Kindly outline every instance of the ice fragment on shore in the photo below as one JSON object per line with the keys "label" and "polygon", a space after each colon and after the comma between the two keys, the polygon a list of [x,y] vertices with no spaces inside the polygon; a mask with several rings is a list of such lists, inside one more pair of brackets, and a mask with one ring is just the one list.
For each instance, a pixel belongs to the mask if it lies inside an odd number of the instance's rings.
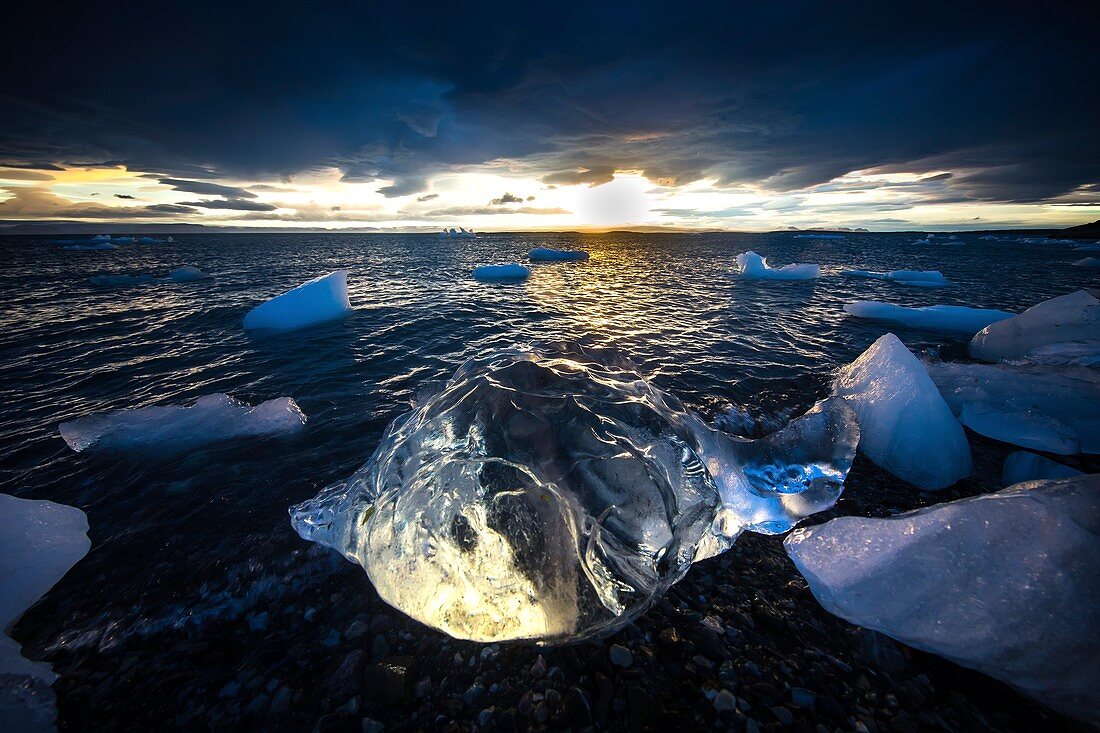
{"label": "ice fragment on shore", "polygon": [[292,524],[302,537],[335,549],[364,568],[382,598],[408,615],[456,637],[481,641],[532,639],[548,642],[577,640],[615,631],[646,609],[697,560],[726,550],[741,531],[784,532],[806,515],[832,506],[840,493],[859,437],[854,415],[842,400],[828,400],[769,439],[746,441],[712,429],[674,398],[651,385],[632,363],[614,353],[564,344],[535,350],[499,352],[465,363],[447,384],[391,424],[371,459],[355,474],[291,510]]}
{"label": "ice fragment on shore", "polygon": [[894,334],[885,334],[852,363],[840,370],[834,383],[833,393],[847,400],[858,416],[861,435],[859,449],[878,465],[902,479],[926,489],[942,489],[970,474],[971,456],[965,433],[920,362]]}
{"label": "ice fragment on shore", "polygon": [[1068,478],[1083,475],[1082,472],[1028,451],[1016,451],[1008,456],[1005,460],[1002,471],[1002,483],[1005,487],[1026,481]]}
{"label": "ice fragment on shore", "polygon": [[48,664],[29,660],[21,655],[20,645],[6,634],[8,629],[20,616],[53,586],[89,551],[90,543],[87,534],[88,524],[84,512],[76,508],[47,501],[28,500],[0,494],[0,600],[0,729],[7,731],[30,731],[53,730],[56,716],[54,692],[49,687],[57,677]]}
{"label": "ice fragment on shore", "polygon": [[1100,475],[1069,479],[1028,482],[995,493],[937,505],[886,519],[842,517],[814,527],[796,530],[785,540],[785,548],[823,608],[839,617],[1002,680],[1054,709],[1086,721],[1100,720],[1100,636],[1093,632],[1100,624],[1100,572]]}
{"label": "ice fragment on shore", "polygon": [[987,326],[974,336],[968,346],[969,353],[974,358],[990,362],[1022,358],[1035,348],[1061,342],[1100,341],[1100,301],[1091,293],[1084,290],[1080,290],[1046,300],[1010,318]]}
{"label": "ice fragment on shore", "polygon": [[953,412],[970,428],[989,437],[1023,447],[1068,455],[1078,453],[1100,453],[1100,374],[1088,368],[1054,368],[1030,365],[1017,366],[947,363],[926,363],[925,367]]}

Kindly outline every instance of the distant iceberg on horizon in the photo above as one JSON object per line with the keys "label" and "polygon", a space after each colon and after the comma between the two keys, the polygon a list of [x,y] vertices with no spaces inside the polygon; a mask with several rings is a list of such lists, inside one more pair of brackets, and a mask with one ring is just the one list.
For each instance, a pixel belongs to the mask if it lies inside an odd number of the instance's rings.
{"label": "distant iceberg on horizon", "polygon": [[473,239],[477,238],[477,234],[472,230],[467,230],[460,226],[457,230],[453,227],[448,229],[443,229],[439,234],[439,239]]}

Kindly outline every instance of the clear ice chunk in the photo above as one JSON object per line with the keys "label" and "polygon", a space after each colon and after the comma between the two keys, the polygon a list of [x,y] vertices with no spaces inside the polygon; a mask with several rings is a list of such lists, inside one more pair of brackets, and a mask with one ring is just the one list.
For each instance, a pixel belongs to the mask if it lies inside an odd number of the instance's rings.
{"label": "clear ice chunk", "polygon": [[755,442],[721,433],[644,378],[632,363],[613,352],[561,344],[540,349],[507,351],[469,361],[444,385],[390,425],[373,456],[358,472],[290,510],[292,524],[302,537],[332,548],[364,567],[381,598],[411,617],[456,637],[482,642],[529,638],[550,644],[612,633],[642,612],[685,574],[693,561],[727,550],[742,531],[783,532],[807,515],[832,506],[840,494],[859,436],[854,414],[842,400],[827,400],[771,437]]}
{"label": "clear ice chunk", "polygon": [[1004,681],[1056,710],[1091,722],[1100,718],[1100,636],[1094,632],[1100,623],[1100,572],[1100,474],[1075,478],[1021,483],[999,492],[932,506],[889,518],[841,517],[817,526],[795,530],[785,541],[785,548],[823,608],[841,618]]}
{"label": "clear ice chunk", "polygon": [[158,454],[176,453],[209,443],[241,437],[267,437],[293,434],[304,427],[306,417],[293,399],[288,397],[275,398],[252,407],[223,393],[200,396],[193,404],[186,406],[154,406],[97,413],[59,424],[59,432],[71,449],[78,452],[93,450],[110,452],[143,451]]}

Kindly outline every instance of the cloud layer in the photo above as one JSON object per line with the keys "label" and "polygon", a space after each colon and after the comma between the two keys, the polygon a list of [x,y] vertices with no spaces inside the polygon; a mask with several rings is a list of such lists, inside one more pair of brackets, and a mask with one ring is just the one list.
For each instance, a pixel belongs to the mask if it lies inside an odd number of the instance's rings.
{"label": "cloud layer", "polygon": [[[720,187],[748,186],[780,194],[823,184],[854,170],[917,173],[952,172],[929,187],[927,201],[1068,202],[1100,177],[1100,146],[1096,133],[1096,4],[786,2],[764,4],[578,4],[471,8],[460,4],[426,13],[419,7],[269,7],[260,12],[245,4],[191,5],[115,2],[63,13],[25,2],[9,10],[8,28],[43,28],[48,10],[50,33],[12,33],[0,75],[0,163],[20,168],[23,181],[45,181],[56,165],[124,165],[178,191],[216,198],[133,208],[169,214],[168,206],[270,213],[250,189],[219,183],[223,179],[269,181],[336,166],[348,181],[386,180],[383,195],[431,197],[426,188],[434,176],[457,169],[496,169],[557,185],[606,183],[615,171],[634,170],[667,187],[710,178]],[[538,212],[508,192],[481,209]]]}

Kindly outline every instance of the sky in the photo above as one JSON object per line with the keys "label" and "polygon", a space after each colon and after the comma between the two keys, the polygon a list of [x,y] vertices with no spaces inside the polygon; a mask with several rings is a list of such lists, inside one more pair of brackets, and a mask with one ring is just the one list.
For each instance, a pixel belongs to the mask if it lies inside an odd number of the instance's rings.
{"label": "sky", "polygon": [[1100,4],[1016,2],[726,2],[355,4],[150,3],[18,4],[5,10],[4,64],[0,64],[0,223],[59,220],[130,225],[184,223],[242,227],[525,230],[608,228],[639,226],[757,231],[793,227],[863,227],[873,230],[1063,227],[1100,219],[1100,50],[1095,41]]}

